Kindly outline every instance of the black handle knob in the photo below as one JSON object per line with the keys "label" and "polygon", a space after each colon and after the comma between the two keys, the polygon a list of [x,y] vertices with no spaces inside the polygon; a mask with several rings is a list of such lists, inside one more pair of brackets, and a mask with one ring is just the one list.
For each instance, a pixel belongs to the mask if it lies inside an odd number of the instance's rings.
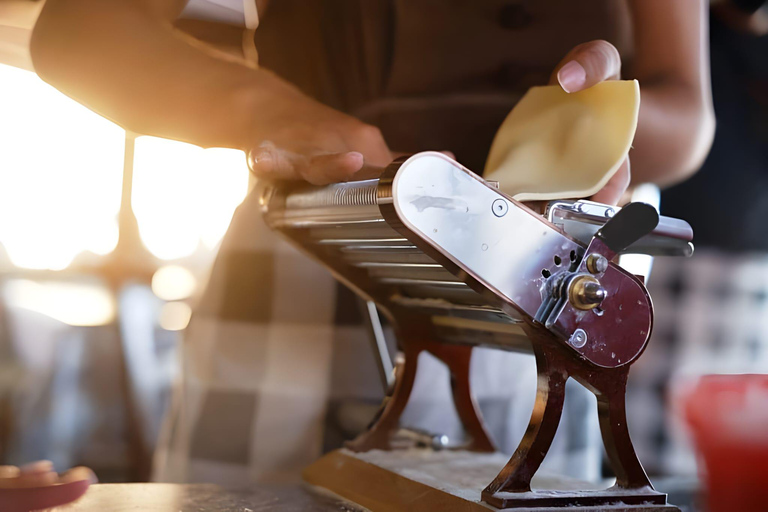
{"label": "black handle knob", "polygon": [[601,239],[614,253],[620,253],[632,244],[655,229],[659,221],[659,214],[654,207],[646,203],[634,202],[622,208],[596,233],[595,237]]}

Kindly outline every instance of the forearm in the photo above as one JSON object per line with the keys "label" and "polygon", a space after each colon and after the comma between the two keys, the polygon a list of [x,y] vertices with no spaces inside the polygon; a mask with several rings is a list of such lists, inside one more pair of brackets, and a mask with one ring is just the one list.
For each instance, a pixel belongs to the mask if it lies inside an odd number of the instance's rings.
{"label": "forearm", "polygon": [[715,121],[711,107],[705,103],[685,85],[665,84],[643,86],[641,81],[641,103],[638,126],[630,155],[632,168],[632,181],[637,184],[648,182],[655,183],[661,186],[668,186],[686,179],[696,172],[703,162],[709,150],[714,135]]}
{"label": "forearm", "polygon": [[216,146],[246,149],[253,142],[255,114],[271,88],[288,88],[284,83],[269,74],[220,57],[186,38],[174,30],[168,17],[173,15],[168,9],[154,9],[134,0],[49,0],[34,30],[31,48],[35,68],[42,78],[75,99],[130,130],[189,142],[203,146]]}
{"label": "forearm", "polygon": [[708,42],[708,3],[704,0],[632,0],[630,4],[634,21],[635,57],[628,67],[626,77],[639,79],[641,87],[641,103],[638,129],[631,154],[633,182],[650,182],[667,185],[684,180],[699,168],[709,149],[714,135],[714,120],[710,84]]}

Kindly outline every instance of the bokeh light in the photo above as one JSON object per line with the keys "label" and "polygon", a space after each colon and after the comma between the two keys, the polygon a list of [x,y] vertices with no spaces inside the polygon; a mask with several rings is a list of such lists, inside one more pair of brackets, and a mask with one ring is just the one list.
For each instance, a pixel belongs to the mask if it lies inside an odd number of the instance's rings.
{"label": "bokeh light", "polygon": [[155,295],[161,299],[168,301],[173,301],[185,299],[191,296],[194,292],[197,286],[197,282],[192,272],[185,268],[177,265],[166,265],[157,270],[152,277],[151,287]]}
{"label": "bokeh light", "polygon": [[192,312],[190,306],[183,302],[167,302],[161,309],[158,321],[161,327],[166,330],[173,331],[179,331],[186,328],[190,320]]}

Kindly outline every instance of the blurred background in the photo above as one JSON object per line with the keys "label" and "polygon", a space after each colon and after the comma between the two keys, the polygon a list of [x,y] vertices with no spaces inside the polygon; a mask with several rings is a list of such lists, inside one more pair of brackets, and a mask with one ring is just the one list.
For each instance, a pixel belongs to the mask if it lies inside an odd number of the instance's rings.
{"label": "blurred background", "polygon": [[187,144],[129,133],[52,88],[34,74],[26,49],[35,14],[17,2],[0,2],[0,464],[20,464],[39,459],[51,459],[57,468],[85,465],[93,467],[102,481],[148,480],[152,452],[168,402],[169,389],[178,373],[177,350],[197,293],[203,288],[210,264],[234,211],[247,192],[249,173],[242,152],[224,149],[203,149]]}
{"label": "blurred background", "polygon": [[[248,192],[249,175],[242,152],[211,149],[130,133],[73,101],[36,78],[26,49],[36,13],[21,1],[0,2],[0,464],[19,464],[38,459],[50,459],[61,469],[76,465],[92,466],[102,481],[148,480],[152,452],[162,428],[163,413],[169,406],[170,388],[180,375],[177,357],[182,334],[232,213]],[[628,396],[631,428],[639,455],[651,474],[693,476],[697,470],[687,431],[675,405],[675,390],[705,373],[768,373],[768,234],[765,222],[768,206],[768,19],[764,6],[752,12],[736,4],[763,2],[713,2],[711,22],[712,81],[718,127],[713,150],[703,168],[692,180],[662,194],[662,213],[691,221],[698,253],[688,262],[657,263],[649,285],[658,311],[664,311],[646,354],[635,367]]]}

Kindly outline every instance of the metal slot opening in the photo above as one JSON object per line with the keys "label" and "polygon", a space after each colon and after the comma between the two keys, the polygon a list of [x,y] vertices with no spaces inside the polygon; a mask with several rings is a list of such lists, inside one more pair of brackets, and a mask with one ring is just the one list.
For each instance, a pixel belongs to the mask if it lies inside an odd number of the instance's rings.
{"label": "metal slot opening", "polygon": [[355,266],[367,269],[370,276],[376,279],[403,279],[433,282],[461,282],[458,278],[436,263],[423,264],[417,263],[391,263],[363,262],[355,264]]}
{"label": "metal slot opening", "polygon": [[429,257],[413,246],[392,246],[349,246],[340,248],[341,256],[345,262],[352,264],[369,262],[372,263],[397,263],[420,264],[435,264],[434,260]]}

